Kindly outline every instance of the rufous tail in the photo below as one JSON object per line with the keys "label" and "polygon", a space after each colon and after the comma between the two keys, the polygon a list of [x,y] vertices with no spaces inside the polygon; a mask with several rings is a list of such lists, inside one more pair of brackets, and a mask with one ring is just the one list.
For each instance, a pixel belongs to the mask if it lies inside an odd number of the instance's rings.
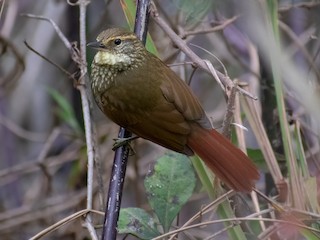
{"label": "rufous tail", "polygon": [[196,124],[192,124],[192,132],[188,139],[188,145],[222,181],[236,191],[247,192],[251,192],[255,181],[259,179],[259,174],[257,168],[243,152],[232,144],[229,140],[215,130],[214,129],[210,130],[204,129]]}

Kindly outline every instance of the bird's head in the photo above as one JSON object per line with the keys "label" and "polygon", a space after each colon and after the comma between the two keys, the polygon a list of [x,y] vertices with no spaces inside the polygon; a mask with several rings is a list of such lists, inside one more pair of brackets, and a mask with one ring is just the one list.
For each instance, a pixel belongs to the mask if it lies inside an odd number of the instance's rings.
{"label": "bird's head", "polygon": [[94,63],[98,65],[104,65],[128,67],[136,64],[142,61],[144,54],[146,50],[141,42],[134,33],[118,28],[112,28],[104,31],[99,34],[95,42],[89,43],[87,46],[91,47],[98,50],[98,52],[94,58]]}

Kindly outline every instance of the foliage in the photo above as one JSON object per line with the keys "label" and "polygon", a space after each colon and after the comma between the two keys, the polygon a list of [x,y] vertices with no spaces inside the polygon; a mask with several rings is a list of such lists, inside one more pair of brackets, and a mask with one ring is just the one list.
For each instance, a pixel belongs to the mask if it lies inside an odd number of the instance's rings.
{"label": "foliage", "polygon": [[140,237],[142,239],[152,239],[152,237],[160,235],[154,222],[159,222],[162,227],[161,233],[165,233],[168,232],[174,219],[176,218],[182,207],[192,195],[195,185],[196,180],[190,160],[185,156],[181,154],[170,152],[158,159],[153,169],[151,169],[145,179],[144,183],[149,203],[158,219],[154,219],[141,209],[130,208],[121,210],[119,224],[119,233],[130,233]]}

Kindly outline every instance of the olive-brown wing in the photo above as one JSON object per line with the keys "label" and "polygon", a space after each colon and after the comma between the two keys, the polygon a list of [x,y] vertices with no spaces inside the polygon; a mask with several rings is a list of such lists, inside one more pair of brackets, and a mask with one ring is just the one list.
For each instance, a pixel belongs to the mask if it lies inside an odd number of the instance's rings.
{"label": "olive-brown wing", "polygon": [[166,100],[174,105],[177,110],[182,114],[186,121],[197,122],[201,126],[206,129],[212,129],[212,125],[210,121],[202,107],[199,101],[189,86],[160,60],[154,56],[151,56],[156,59],[153,61],[167,71],[162,71],[161,75],[163,80],[160,87],[163,94]]}

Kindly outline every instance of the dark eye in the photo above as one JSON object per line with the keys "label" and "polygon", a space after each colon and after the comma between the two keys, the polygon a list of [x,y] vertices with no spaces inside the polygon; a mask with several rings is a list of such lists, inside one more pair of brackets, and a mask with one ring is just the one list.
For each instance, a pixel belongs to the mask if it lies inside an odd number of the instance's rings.
{"label": "dark eye", "polygon": [[120,45],[121,43],[121,39],[118,38],[114,40],[114,42],[116,45]]}

